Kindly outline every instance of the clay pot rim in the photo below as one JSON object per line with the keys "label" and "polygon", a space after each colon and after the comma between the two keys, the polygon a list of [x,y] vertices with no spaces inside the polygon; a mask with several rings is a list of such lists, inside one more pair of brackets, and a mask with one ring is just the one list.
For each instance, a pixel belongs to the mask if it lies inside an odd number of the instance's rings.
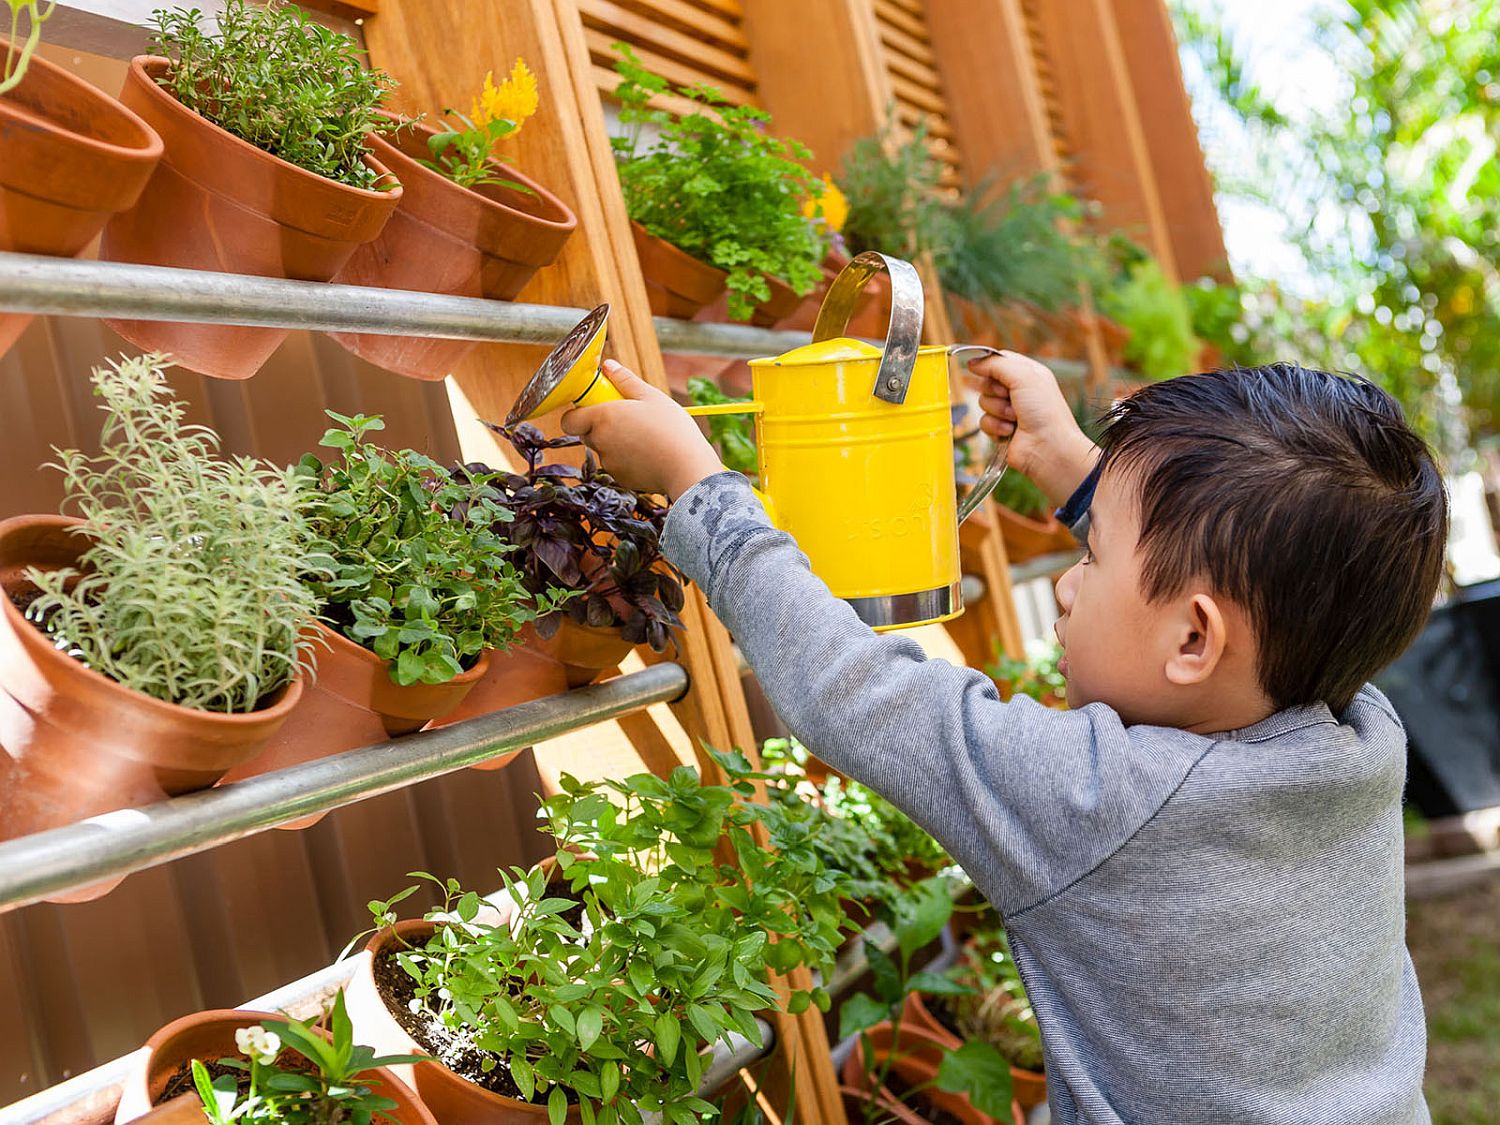
{"label": "clay pot rim", "polygon": [[288,175],[305,181],[313,192],[322,189],[335,193],[354,193],[357,197],[399,203],[402,192],[401,184],[392,172],[366,151],[362,161],[375,171],[389,177],[392,186],[386,190],[357,187],[310,171],[255,145],[232,133],[186,106],[156,81],[157,74],[171,66],[171,60],[161,56],[143,54],[131,58],[127,80],[131,75],[161,104],[165,113],[186,127],[201,127],[211,130],[233,149],[270,161]]}
{"label": "clay pot rim", "polygon": [[996,500],[995,507],[1001,520],[1009,519],[1014,521],[1027,529],[1043,534],[1050,534],[1062,530],[1066,530],[1063,525],[1052,512],[1046,512],[1046,519],[1039,519],[1021,514]]}
{"label": "clay pot rim", "polygon": [[66,126],[48,114],[46,106],[34,107],[17,97],[25,83],[0,97],[0,115],[20,118],[30,127],[38,127],[59,140],[63,138],[102,157],[134,163],[159,160],[164,153],[164,142],[142,117],[98,88],[62,67],[39,56],[33,56],[28,66],[40,66],[51,77],[72,87],[86,99],[125,119],[139,135],[142,143],[135,145],[116,144]]}
{"label": "clay pot rim", "polygon": [[[321,641],[327,641],[330,648],[337,651],[341,657],[384,669],[388,679],[390,661],[383,659],[367,648],[342,634],[339,630],[321,620],[314,619],[311,625],[318,638],[314,643],[314,652],[318,652]],[[483,649],[472,667],[442,684],[425,684],[401,685],[390,679],[390,686],[398,690],[413,687],[439,688],[452,685],[477,682],[488,671],[491,649]]]}
{"label": "clay pot rim", "polygon": [[727,279],[728,272],[687,252],[665,238],[651,232],[642,224],[633,218],[630,222],[633,229],[639,232],[640,236],[653,241],[663,247],[672,255],[682,258],[703,270],[713,271],[720,279]]}
{"label": "clay pot rim", "polygon": [[[46,636],[21,614],[7,596],[0,599],[0,611],[32,659],[67,668],[121,699],[121,705],[155,713],[163,720],[175,723],[202,721],[212,724],[255,725],[281,720],[295,708],[304,691],[305,676],[300,672],[269,697],[275,702],[248,712],[212,712],[158,699],[119,683],[62,652],[47,641]],[[82,519],[58,515],[22,515],[0,520],[0,542],[21,527],[49,526],[63,530],[84,524]]]}
{"label": "clay pot rim", "polygon": [[[474,187],[460,185],[438,172],[423,165],[393,142],[380,134],[369,133],[366,141],[383,157],[387,157],[386,148],[408,167],[402,167],[403,176],[409,175],[435,189],[458,192],[474,200],[479,209],[505,213],[558,233],[569,233],[577,229],[578,221],[576,214],[554,193],[530,176],[493,158],[486,163],[498,172],[531,188],[546,206],[551,215],[537,215],[509,205],[488,195]],[[389,111],[381,111],[381,117],[398,123],[400,127],[426,136],[435,135],[439,130],[421,121]]]}

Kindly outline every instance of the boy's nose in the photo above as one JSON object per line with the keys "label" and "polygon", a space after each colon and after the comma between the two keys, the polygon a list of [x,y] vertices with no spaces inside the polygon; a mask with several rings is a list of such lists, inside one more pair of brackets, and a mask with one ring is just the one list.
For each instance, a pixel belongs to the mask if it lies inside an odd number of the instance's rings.
{"label": "boy's nose", "polygon": [[1077,563],[1063,574],[1056,582],[1056,597],[1060,611],[1065,614],[1070,613],[1076,594],[1081,563]]}

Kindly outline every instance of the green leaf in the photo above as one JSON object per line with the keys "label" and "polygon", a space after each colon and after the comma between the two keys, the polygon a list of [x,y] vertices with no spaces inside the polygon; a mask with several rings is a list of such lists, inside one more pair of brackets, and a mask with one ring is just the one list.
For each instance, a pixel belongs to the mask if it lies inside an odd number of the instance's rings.
{"label": "green leaf", "polygon": [[660,1058],[665,1065],[671,1065],[676,1056],[681,1036],[680,1022],[669,1012],[663,1011],[654,1019],[654,1038]]}
{"label": "green leaf", "polygon": [[597,1006],[591,1005],[582,1010],[577,1017],[576,1028],[579,1045],[586,1052],[600,1036],[603,1025],[603,1010]]}
{"label": "green leaf", "polygon": [[944,974],[924,971],[913,974],[906,983],[906,991],[938,996],[955,996],[972,994],[972,989]]}
{"label": "green leaf", "polygon": [[560,1085],[554,1085],[548,1097],[547,1109],[550,1125],[564,1125],[567,1114],[567,1103],[566,1094]]}
{"label": "green leaf", "polygon": [[839,1039],[845,1039],[864,1031],[889,1018],[891,1013],[889,1006],[864,993],[860,993],[852,997],[841,1006],[839,1016]]}
{"label": "green leaf", "polygon": [[947,1051],[941,1060],[936,1079],[937,1086],[944,1091],[967,1095],[976,1109],[998,1119],[1009,1120],[1012,1101],[1012,1077],[1009,1065],[992,1045],[971,1039],[956,1050]]}

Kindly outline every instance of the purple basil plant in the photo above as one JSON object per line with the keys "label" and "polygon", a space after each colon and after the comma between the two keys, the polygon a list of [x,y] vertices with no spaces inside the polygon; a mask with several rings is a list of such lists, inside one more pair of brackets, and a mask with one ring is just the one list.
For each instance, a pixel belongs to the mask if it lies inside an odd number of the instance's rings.
{"label": "purple basil plant", "polygon": [[518,548],[511,560],[522,573],[524,585],[536,594],[560,587],[575,594],[564,609],[537,619],[534,627],[544,639],[555,635],[565,613],[578,624],[618,629],[624,639],[662,653],[673,640],[671,630],[681,628],[684,576],[661,555],[659,537],[668,508],[617,484],[586,450],[583,466],[543,463],[549,450],[581,446],[581,439],[569,436],[550,439],[528,422],[509,428],[487,423],[488,428],[507,439],[525,461],[526,472],[514,473],[471,462],[452,471],[465,479],[491,474],[497,502],[514,513],[511,522],[495,524],[494,532]]}

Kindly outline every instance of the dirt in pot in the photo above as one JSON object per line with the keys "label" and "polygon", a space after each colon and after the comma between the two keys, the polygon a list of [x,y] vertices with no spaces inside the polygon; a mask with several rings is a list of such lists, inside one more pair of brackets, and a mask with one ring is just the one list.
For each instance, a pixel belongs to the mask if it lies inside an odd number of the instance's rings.
{"label": "dirt in pot", "polygon": [[[437,1018],[419,1006],[417,1011],[412,1011],[412,1002],[416,997],[417,982],[401,968],[397,960],[398,949],[387,948],[374,960],[373,973],[377,990],[391,1015],[418,1045],[459,1076],[490,1092],[519,1101],[525,1101],[501,1056],[478,1048],[455,1035]],[[577,1094],[569,1088],[564,1090],[570,1104],[577,1104]]]}
{"label": "dirt in pot", "polygon": [[918,1114],[931,1125],[965,1125],[962,1119],[951,1113],[933,1106],[919,1093],[914,1093],[914,1087],[904,1081],[893,1069],[887,1076],[885,1085],[894,1098]]}
{"label": "dirt in pot", "polygon": [[[183,1062],[177,1066],[169,1078],[161,1094],[154,1099],[153,1105],[161,1105],[187,1093],[197,1094],[190,1062]],[[211,1081],[227,1075],[233,1075],[240,1095],[245,1096],[249,1092],[250,1076],[248,1071],[226,1065],[220,1060],[199,1059],[204,1063]],[[315,1074],[317,1069],[307,1060],[291,1051],[283,1051],[276,1061],[276,1066],[282,1070],[296,1073]]]}

